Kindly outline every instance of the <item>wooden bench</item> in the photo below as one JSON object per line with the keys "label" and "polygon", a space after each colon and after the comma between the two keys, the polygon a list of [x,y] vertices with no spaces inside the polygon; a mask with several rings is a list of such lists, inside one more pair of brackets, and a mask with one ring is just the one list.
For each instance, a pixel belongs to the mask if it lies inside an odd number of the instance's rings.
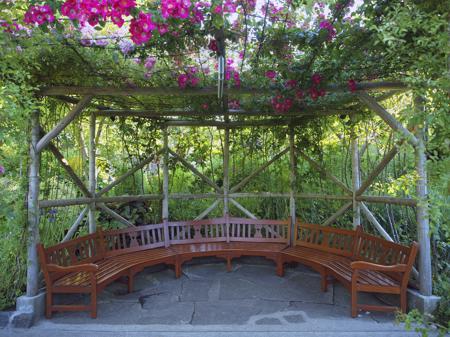
{"label": "wooden bench", "polygon": [[230,271],[232,267],[231,262],[233,258],[237,258],[243,256],[260,256],[272,260],[277,264],[279,253],[289,244],[289,228],[290,220],[260,220],[230,217],[223,217],[221,218],[200,220],[196,221],[173,222],[168,224],[168,228],[171,247],[177,254],[180,269],[177,273],[181,273],[181,267],[183,263],[197,257],[213,256],[225,259],[227,262],[227,270]]}
{"label": "wooden bench", "polygon": [[283,276],[283,264],[287,262],[298,262],[309,266],[321,274],[321,289],[326,292],[330,275],[343,284],[351,293],[351,317],[356,317],[359,309],[368,310],[395,311],[398,307],[388,306],[381,306],[358,304],[358,292],[400,294],[400,309],[406,313],[407,301],[407,296],[406,292],[410,274],[418,251],[418,245],[414,242],[411,247],[403,246],[363,232],[361,226],[354,230],[339,229],[312,224],[296,223],[295,245],[286,249],[280,254],[278,268],[278,275]]}
{"label": "wooden bench", "polygon": [[[150,225],[105,232],[100,230],[93,234],[88,235],[44,249],[42,244],[37,245],[39,257],[47,288],[46,297],[46,317],[50,318],[53,312],[60,311],[90,311],[92,319],[97,316],[97,293],[114,281],[124,276],[128,277],[128,291],[132,292],[134,275],[145,267],[162,263],[176,266],[176,253],[165,247],[164,236],[164,230],[162,225]],[[89,305],[53,305],[53,293],[88,293],[91,297]]]}
{"label": "wooden bench", "polygon": [[[94,319],[97,314],[97,293],[112,282],[122,277],[128,277],[128,292],[133,291],[133,281],[136,274],[148,266],[164,263],[174,267],[176,277],[180,277],[183,263],[197,257],[213,256],[225,259],[227,263],[227,270],[231,270],[232,259],[242,256],[260,256],[273,260],[277,265],[277,274],[283,277],[283,265],[287,262],[299,262],[309,266],[321,274],[321,290],[326,291],[330,276],[337,279],[352,292],[352,317],[356,317],[358,309],[373,310],[395,310],[395,307],[361,305],[357,303],[358,292],[375,292],[400,294],[402,312],[406,310],[406,288],[417,251],[417,243],[408,248],[365,233],[360,227],[356,230],[348,230],[309,224],[296,223],[295,246],[288,247],[290,233],[289,228],[290,220],[259,220],[228,217],[193,221],[166,222],[162,224],[149,225],[95,233],[47,248],[38,244],[38,252],[47,287],[46,308],[46,315],[49,319],[54,311],[72,311],[89,310]],[[54,293],[87,293],[91,296],[90,305],[55,305],[52,298]]]}

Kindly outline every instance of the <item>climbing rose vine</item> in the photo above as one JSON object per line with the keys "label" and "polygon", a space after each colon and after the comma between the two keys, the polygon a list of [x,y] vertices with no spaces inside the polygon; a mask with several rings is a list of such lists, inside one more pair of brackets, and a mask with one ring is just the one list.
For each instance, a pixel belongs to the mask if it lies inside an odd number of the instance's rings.
{"label": "climbing rose vine", "polygon": [[151,13],[145,14],[141,12],[138,17],[131,20],[130,27],[131,38],[134,43],[139,45],[147,42],[152,36],[151,32],[157,28],[157,25],[152,21],[152,17]]}
{"label": "climbing rose vine", "polygon": [[55,19],[54,14],[50,6],[48,5],[45,5],[41,6],[31,6],[25,14],[24,18],[24,22],[28,24],[36,24],[41,25],[45,23],[52,23]]}

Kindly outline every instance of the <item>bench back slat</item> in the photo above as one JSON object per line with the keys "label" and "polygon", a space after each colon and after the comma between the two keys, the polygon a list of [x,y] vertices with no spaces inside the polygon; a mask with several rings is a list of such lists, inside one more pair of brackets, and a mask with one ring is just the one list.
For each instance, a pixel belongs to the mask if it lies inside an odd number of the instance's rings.
{"label": "bench back slat", "polygon": [[217,242],[226,241],[227,237],[226,232],[226,222],[225,218],[216,218],[214,219],[206,219],[190,221],[184,221],[168,222],[167,224],[169,231],[169,240],[170,244],[183,244],[194,243]]}
{"label": "bench back slat", "polygon": [[340,229],[318,225],[319,224],[310,224],[297,222],[296,229],[296,237],[295,244],[298,246],[302,246],[317,249],[326,252],[349,257],[353,256],[353,251],[357,234],[357,231],[352,230]]}
{"label": "bench back slat", "polygon": [[164,236],[164,224],[152,224],[143,226],[107,231],[103,232],[106,256],[111,256],[128,253],[141,250],[162,247],[165,245]]}
{"label": "bench back slat", "polygon": [[289,228],[290,220],[266,220],[228,217],[230,231],[229,232],[229,242],[260,242],[283,243],[289,243]]}

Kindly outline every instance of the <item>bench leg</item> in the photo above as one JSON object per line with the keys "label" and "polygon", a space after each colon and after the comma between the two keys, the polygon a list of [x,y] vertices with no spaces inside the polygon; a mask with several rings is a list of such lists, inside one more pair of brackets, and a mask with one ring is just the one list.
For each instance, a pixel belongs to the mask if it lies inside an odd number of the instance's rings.
{"label": "bench leg", "polygon": [[358,297],[356,287],[352,287],[351,290],[351,317],[353,318],[357,317],[358,311]]}
{"label": "bench leg", "polygon": [[405,287],[404,291],[402,288],[400,295],[400,305],[402,313],[406,313],[407,309],[407,292]]}
{"label": "bench leg", "polygon": [[180,278],[182,273],[182,263],[181,259],[177,258],[175,262],[175,274],[176,278]]}
{"label": "bench leg", "polygon": [[91,293],[91,312],[90,317],[94,319],[97,318],[97,291],[96,286],[94,286]]}
{"label": "bench leg", "polygon": [[284,262],[282,257],[278,257],[277,260],[277,266],[276,273],[279,277],[283,277],[284,275]]}
{"label": "bench leg", "polygon": [[232,260],[231,256],[227,256],[226,258],[227,262],[227,272],[231,272],[232,270]]}
{"label": "bench leg", "polygon": [[128,293],[132,293],[133,292],[134,284],[134,273],[131,271],[129,271],[128,278]]}
{"label": "bench leg", "polygon": [[321,273],[321,291],[323,292],[327,292],[328,284],[328,277],[326,273]]}
{"label": "bench leg", "polygon": [[51,290],[47,289],[46,296],[46,318],[49,319],[52,317],[52,294]]}

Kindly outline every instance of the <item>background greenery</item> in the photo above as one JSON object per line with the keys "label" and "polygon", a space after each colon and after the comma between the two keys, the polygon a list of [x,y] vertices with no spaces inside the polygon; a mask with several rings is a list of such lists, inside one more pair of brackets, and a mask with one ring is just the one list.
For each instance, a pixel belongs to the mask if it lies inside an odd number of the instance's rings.
{"label": "background greenery", "polygon": [[[241,74],[243,86],[247,83],[262,87],[269,86],[264,76],[255,76],[275,67],[280,73],[287,74],[298,71],[299,81],[315,71],[319,72],[330,82],[344,83],[348,79],[400,79],[410,86],[414,95],[422,95],[426,99],[423,113],[414,110],[412,93],[396,95],[382,103],[408,126],[423,125],[426,130],[430,198],[434,289],[443,299],[435,317],[440,324],[448,324],[450,313],[449,249],[450,241],[450,226],[449,193],[450,189],[449,84],[448,1],[366,1],[355,18],[361,25],[350,26],[342,24],[342,32],[334,42],[327,44],[307,32],[287,31],[276,25],[267,27],[266,42],[257,59],[248,60],[255,65]],[[40,98],[37,94],[40,87],[56,84],[89,85],[173,85],[175,81],[170,71],[164,68],[173,58],[160,56],[156,67],[157,75],[147,80],[143,75],[143,68],[132,61],[131,57],[144,58],[163,47],[158,45],[137,50],[134,55],[124,56],[113,48],[89,48],[80,46],[77,40],[38,30],[26,38],[0,32],[0,163],[6,170],[0,177],[0,308],[8,308],[24,290],[26,262],[25,248],[27,239],[25,202],[27,190],[29,119],[31,111],[40,109],[42,126],[48,130],[70,109],[70,105],[57,100]],[[322,102],[323,107],[350,107],[361,112],[356,122],[344,116],[312,119],[296,129],[298,147],[320,162],[344,182],[351,186],[349,142],[352,130],[359,135],[360,146],[367,146],[361,160],[363,179],[399,136],[390,133],[386,125],[363,107],[352,103],[347,96],[328,95]],[[131,164],[161,149],[161,134],[157,123],[136,119],[106,118],[104,122],[98,151],[99,183],[100,188],[129,169]],[[282,128],[265,129],[249,128],[231,132],[231,186],[236,183],[287,145],[286,130]],[[187,129],[173,128],[171,132],[170,146],[220,185],[222,181],[222,133],[210,128]],[[376,181],[370,191],[371,195],[414,196],[415,186],[413,149],[406,145]],[[373,204],[371,209],[389,233],[400,242],[407,243],[417,238],[414,208]],[[74,170],[86,180],[85,141],[87,137],[87,116],[81,116],[58,137],[57,144]],[[51,155],[44,151],[42,158],[41,177],[41,199],[51,199],[81,196]],[[58,242],[80,211],[80,206],[43,210],[41,220],[41,239],[46,245]],[[113,195],[160,192],[162,181],[158,157],[150,167],[138,172],[108,194]],[[245,191],[287,192],[289,179],[287,158],[283,158],[246,185]],[[299,159],[297,187],[298,192],[340,194],[338,189]],[[261,218],[282,218],[288,215],[288,201],[282,198],[240,199],[245,207]],[[137,223],[160,222],[161,206],[159,202],[116,204],[119,212]],[[179,164],[171,162],[170,192],[202,193],[211,191]],[[342,204],[336,201],[306,200],[298,200],[298,216],[306,221],[321,222]],[[206,199],[185,201],[170,201],[170,219],[192,219],[210,204]],[[286,33],[293,47],[315,58],[301,59],[293,66],[282,60],[283,48],[276,48]],[[8,21],[22,16],[28,2],[16,1],[13,6],[8,1],[0,4],[1,17]],[[242,102],[243,107],[256,105],[263,111],[269,109],[267,102],[257,98],[245,98]],[[169,51],[193,49],[191,44],[172,40]],[[121,226],[100,212],[98,221],[105,226]],[[338,226],[350,226],[352,215],[348,212],[336,222]],[[192,100],[173,103],[197,107],[205,102]],[[256,42],[248,46],[249,54],[259,48]],[[187,64],[195,64],[196,58],[188,58]],[[371,232],[371,226],[363,219],[365,228]],[[77,236],[86,232],[86,226],[82,226]],[[206,43],[203,37],[191,43]],[[203,85],[214,83],[205,78]],[[239,211],[232,208],[232,213],[239,216]]]}

